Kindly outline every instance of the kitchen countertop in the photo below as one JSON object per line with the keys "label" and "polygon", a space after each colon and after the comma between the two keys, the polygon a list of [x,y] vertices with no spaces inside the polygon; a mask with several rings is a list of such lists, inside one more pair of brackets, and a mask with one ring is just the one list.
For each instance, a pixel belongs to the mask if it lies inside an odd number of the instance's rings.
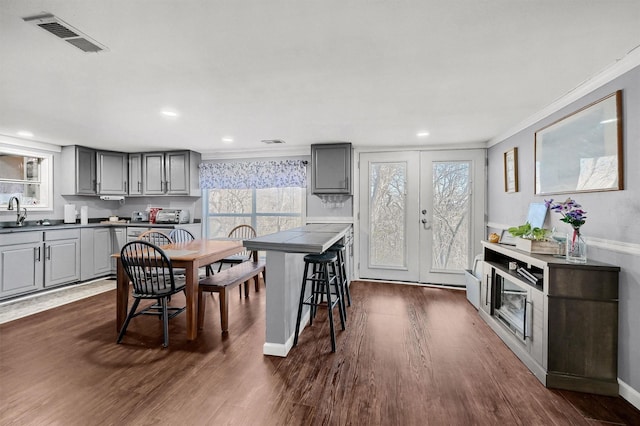
{"label": "kitchen countertop", "polygon": [[[35,223],[30,223],[26,225],[19,227],[8,225],[0,225],[0,234],[4,234],[17,232],[40,231],[59,229],[91,228],[98,227],[135,227],[164,228],[172,229],[177,225],[189,225],[188,223],[178,224],[152,224],[148,222],[139,222],[121,221],[111,222],[106,219],[91,219],[87,225],[83,225],[79,223],[71,224],[64,223],[61,221],[54,221],[49,225],[39,225]],[[200,224],[199,220],[192,222],[192,224]]]}
{"label": "kitchen countertop", "polygon": [[248,248],[254,250],[278,251],[292,253],[321,253],[325,251],[332,245],[343,237],[351,228],[352,224],[338,223],[325,223],[321,224],[312,224],[255,238],[243,241],[243,245]]}

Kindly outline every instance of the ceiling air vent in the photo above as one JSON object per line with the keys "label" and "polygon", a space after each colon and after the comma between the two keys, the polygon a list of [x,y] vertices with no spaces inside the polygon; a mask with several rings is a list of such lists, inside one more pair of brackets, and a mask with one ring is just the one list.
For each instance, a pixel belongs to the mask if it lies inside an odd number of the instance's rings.
{"label": "ceiling air vent", "polygon": [[37,26],[62,39],[81,50],[85,52],[99,52],[107,49],[107,48],[60,19],[49,13],[44,13],[37,15],[23,18],[24,21]]}
{"label": "ceiling air vent", "polygon": [[276,139],[273,139],[269,140],[262,140],[261,142],[265,144],[282,144],[286,143],[282,140]]}

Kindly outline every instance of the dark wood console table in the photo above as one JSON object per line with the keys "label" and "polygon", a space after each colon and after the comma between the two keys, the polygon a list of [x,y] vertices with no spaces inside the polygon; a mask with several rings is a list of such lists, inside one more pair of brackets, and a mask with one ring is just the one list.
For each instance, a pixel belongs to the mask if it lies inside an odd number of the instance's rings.
{"label": "dark wood console table", "polygon": [[[545,386],[606,395],[618,395],[617,370],[618,322],[618,281],[619,267],[592,261],[582,264],[569,263],[562,257],[532,254],[505,245],[483,242],[484,264],[479,314],[496,333]],[[499,312],[501,303],[506,303],[504,293],[518,293],[517,301],[522,308],[522,315],[514,315],[516,326],[509,325],[508,316]],[[541,279],[535,284],[509,268],[510,261],[538,275]],[[505,287],[516,291],[504,291]]]}

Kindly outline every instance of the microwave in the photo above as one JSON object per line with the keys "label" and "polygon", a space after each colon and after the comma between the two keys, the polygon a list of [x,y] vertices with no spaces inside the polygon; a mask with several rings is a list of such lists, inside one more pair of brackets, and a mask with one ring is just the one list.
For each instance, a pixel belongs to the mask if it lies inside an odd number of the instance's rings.
{"label": "microwave", "polygon": [[164,208],[158,211],[155,219],[155,223],[160,224],[176,224],[189,223],[190,219],[190,215],[188,210],[180,209],[166,209]]}

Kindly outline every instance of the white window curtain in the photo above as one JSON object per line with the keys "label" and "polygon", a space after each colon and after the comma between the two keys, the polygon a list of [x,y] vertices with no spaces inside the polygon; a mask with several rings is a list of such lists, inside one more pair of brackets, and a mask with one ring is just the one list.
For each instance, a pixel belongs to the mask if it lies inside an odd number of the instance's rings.
{"label": "white window curtain", "polygon": [[215,163],[200,163],[200,189],[251,189],[297,187],[306,187],[306,162],[301,160],[282,160],[278,161],[225,162]]}

